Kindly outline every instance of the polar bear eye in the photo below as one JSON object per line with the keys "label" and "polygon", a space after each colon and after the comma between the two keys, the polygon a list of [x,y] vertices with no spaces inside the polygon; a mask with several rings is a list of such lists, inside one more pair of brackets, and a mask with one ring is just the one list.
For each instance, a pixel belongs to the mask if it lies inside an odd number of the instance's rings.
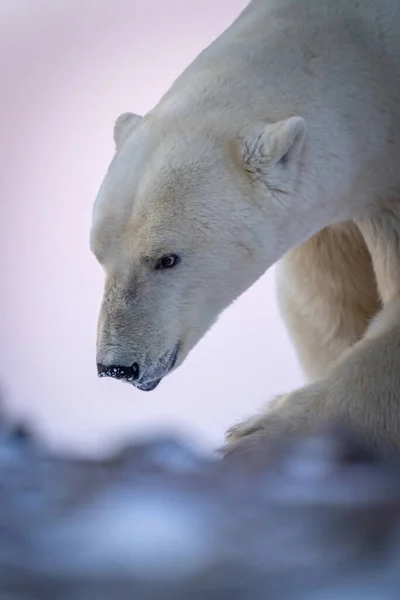
{"label": "polar bear eye", "polygon": [[166,255],[161,258],[156,264],[155,268],[156,270],[165,269],[169,269],[177,265],[179,261],[179,257],[178,256],[174,254],[169,254],[171,255]]}

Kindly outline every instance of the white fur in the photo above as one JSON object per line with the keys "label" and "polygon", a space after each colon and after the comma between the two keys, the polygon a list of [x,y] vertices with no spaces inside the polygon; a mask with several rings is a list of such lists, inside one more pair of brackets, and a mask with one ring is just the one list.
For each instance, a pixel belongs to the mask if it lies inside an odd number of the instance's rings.
{"label": "white fur", "polygon": [[117,149],[122,146],[124,142],[128,136],[142,121],[142,117],[133,113],[128,112],[120,115],[117,119],[114,126],[114,139]]}
{"label": "white fur", "polygon": [[[400,4],[394,0],[253,0],[235,22],[188,67],[154,109],[142,118],[125,114],[118,119],[115,128],[116,152],[94,207],[91,247],[106,271],[105,293],[99,320],[97,362],[126,365],[138,362],[144,377],[159,372],[169,351],[180,341],[179,365],[221,312],[272,265],[280,260],[278,286],[280,306],[308,378],[317,381],[269,406],[266,414],[251,420],[253,435],[272,440],[277,432],[305,429],[334,416],[369,432],[378,443],[400,446],[399,417],[394,399],[400,380],[395,371],[388,373],[387,365],[398,358],[396,342],[389,342],[396,330],[398,312],[385,313],[400,294],[399,268],[400,110]],[[153,271],[157,258],[170,252],[181,256],[181,263],[172,271]],[[231,445],[251,443],[246,423],[228,437]],[[369,322],[383,304],[383,311],[365,337]],[[390,323],[390,332],[380,333],[380,323]]]}

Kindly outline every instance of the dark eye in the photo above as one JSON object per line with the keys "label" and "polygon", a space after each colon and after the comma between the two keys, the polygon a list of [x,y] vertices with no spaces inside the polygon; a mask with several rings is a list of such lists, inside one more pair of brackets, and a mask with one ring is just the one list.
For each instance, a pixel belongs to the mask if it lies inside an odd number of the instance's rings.
{"label": "dark eye", "polygon": [[169,254],[171,255],[166,255],[161,258],[156,264],[155,268],[156,270],[165,269],[169,269],[174,267],[178,264],[179,260],[178,256],[174,254]]}

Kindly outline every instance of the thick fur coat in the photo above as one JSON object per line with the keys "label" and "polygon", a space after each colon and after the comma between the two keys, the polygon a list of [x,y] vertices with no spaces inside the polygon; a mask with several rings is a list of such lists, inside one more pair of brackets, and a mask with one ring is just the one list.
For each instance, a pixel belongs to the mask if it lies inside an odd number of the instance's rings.
{"label": "thick fur coat", "polygon": [[155,107],[143,117],[128,112],[117,119],[114,132],[116,152],[94,206],[91,247],[105,270],[106,282],[98,329],[97,358],[99,374],[119,377],[144,390],[152,390],[167,373],[178,366],[215,321],[220,313],[274,264],[278,262],[278,296],[283,315],[310,383],[267,404],[256,417],[231,429],[227,435],[228,449],[246,448],[261,438],[272,441],[286,433],[307,431],[334,419],[353,427],[379,448],[400,448],[400,167],[400,3],[395,0],[253,0],[235,22],[194,60]]}

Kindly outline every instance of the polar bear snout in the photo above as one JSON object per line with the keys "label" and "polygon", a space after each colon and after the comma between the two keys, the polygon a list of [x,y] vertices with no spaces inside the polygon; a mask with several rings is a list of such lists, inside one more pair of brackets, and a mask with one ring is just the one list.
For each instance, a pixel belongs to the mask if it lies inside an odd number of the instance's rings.
{"label": "polar bear snout", "polygon": [[175,366],[179,352],[180,346],[179,342],[173,349],[155,359],[141,365],[135,361],[130,366],[118,364],[114,361],[109,364],[97,361],[97,372],[99,377],[108,377],[123,381],[131,384],[141,391],[151,391],[155,389],[166,375],[171,372]]}
{"label": "polar bear snout", "polygon": [[132,382],[136,381],[139,377],[139,365],[135,361],[130,367],[125,366],[115,365],[105,365],[101,363],[97,363],[97,372],[99,377],[111,377],[116,379],[120,379],[124,380],[128,382]]}

